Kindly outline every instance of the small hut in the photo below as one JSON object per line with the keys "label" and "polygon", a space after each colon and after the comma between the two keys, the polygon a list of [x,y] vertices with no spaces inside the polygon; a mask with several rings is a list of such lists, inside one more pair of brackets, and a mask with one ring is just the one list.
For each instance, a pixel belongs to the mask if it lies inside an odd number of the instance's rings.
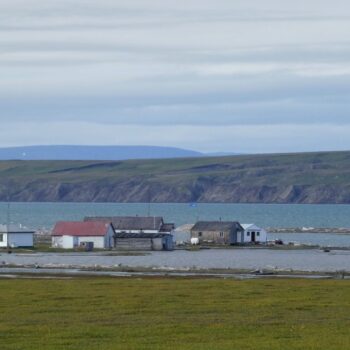
{"label": "small hut", "polygon": [[199,221],[192,227],[191,232],[191,238],[198,238],[199,243],[203,243],[228,244],[232,244],[241,243],[241,236],[244,231],[242,227],[239,222],[229,221]]}

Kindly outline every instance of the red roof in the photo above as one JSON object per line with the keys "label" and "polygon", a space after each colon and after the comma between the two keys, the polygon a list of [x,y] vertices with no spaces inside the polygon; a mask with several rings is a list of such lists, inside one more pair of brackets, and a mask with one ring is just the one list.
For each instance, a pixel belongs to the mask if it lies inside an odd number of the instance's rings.
{"label": "red roof", "polygon": [[106,235],[111,225],[110,223],[100,222],[96,221],[96,222],[92,221],[88,222],[68,222],[60,221],[62,222],[57,222],[52,232],[52,236],[61,236],[65,235],[72,236],[102,236]]}

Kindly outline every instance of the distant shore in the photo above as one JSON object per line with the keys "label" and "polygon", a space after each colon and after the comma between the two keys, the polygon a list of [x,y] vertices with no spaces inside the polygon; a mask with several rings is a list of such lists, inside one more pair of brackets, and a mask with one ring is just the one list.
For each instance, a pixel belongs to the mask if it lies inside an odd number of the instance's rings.
{"label": "distant shore", "polygon": [[297,233],[295,234],[304,233],[326,234],[339,234],[350,235],[350,228],[322,228],[306,227],[284,228],[269,227],[265,230],[269,233]]}
{"label": "distant shore", "polygon": [[[297,233],[295,234],[304,233],[327,234],[339,234],[350,235],[350,227],[332,227],[324,228],[326,227],[321,228],[309,227],[266,227],[265,230],[269,233]],[[190,232],[191,229],[194,224],[185,224],[180,226],[175,230],[178,232]]]}

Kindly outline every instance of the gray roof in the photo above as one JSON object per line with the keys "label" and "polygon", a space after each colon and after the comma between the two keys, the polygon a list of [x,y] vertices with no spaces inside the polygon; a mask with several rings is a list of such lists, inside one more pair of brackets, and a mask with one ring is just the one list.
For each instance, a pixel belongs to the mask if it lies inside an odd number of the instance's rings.
{"label": "gray roof", "polygon": [[163,217],[157,217],[149,216],[151,217],[133,216],[113,216],[109,217],[85,217],[83,221],[100,221],[111,222],[115,230],[160,230],[163,224]]}
{"label": "gray roof", "polygon": [[5,224],[0,224],[0,233],[35,233],[35,230],[29,229],[28,228],[21,225],[15,224],[9,224],[8,226]]}
{"label": "gray roof", "polygon": [[192,228],[191,230],[196,231],[228,231],[233,229],[234,230],[242,230],[243,232],[243,229],[239,223],[240,222],[226,221],[198,221]]}
{"label": "gray roof", "polygon": [[165,223],[161,226],[160,231],[161,232],[170,232],[175,229],[175,224],[173,223]]}
{"label": "gray roof", "polygon": [[172,238],[172,235],[165,233],[133,233],[123,232],[119,232],[115,234],[116,239],[121,238],[161,238],[167,236],[171,236]]}

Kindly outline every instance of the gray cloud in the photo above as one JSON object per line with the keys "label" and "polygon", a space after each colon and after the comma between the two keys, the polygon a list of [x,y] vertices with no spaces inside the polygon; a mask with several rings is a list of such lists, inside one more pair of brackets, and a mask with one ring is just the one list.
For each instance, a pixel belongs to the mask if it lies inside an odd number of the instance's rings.
{"label": "gray cloud", "polygon": [[[350,4],[344,0],[327,1],[323,0],[295,1],[282,4],[278,1],[189,0],[185,2],[138,0],[130,2],[110,0],[64,0],[47,2],[43,0],[14,0],[0,3],[0,116],[1,122],[32,125],[20,139],[11,127],[5,143],[37,143],[39,132],[37,125],[46,125],[48,131],[50,124],[59,123],[62,129],[80,125],[98,130],[103,134],[109,130],[121,128],[127,138],[109,142],[147,143],[154,130],[158,128],[179,138],[168,141],[173,145],[184,145],[185,128],[192,129],[190,146],[197,149],[212,146],[213,151],[219,149],[215,137],[221,140],[220,132],[239,128],[266,140],[266,150],[280,147],[280,140],[268,132],[260,133],[264,125],[272,130],[283,127],[285,140],[293,140],[292,132],[302,134],[305,128],[330,125],[337,131],[339,126],[349,125],[350,46],[347,34],[350,30]],[[86,143],[89,133],[79,133],[79,137],[62,138],[62,132],[50,138],[57,143]],[[338,138],[337,142],[329,141],[329,147],[350,148],[348,138]],[[195,128],[205,133],[217,126],[214,136],[202,140]],[[303,140],[305,150],[314,147],[313,141]],[[154,143],[164,141],[153,137]],[[293,151],[293,144],[287,142],[289,148]],[[225,147],[231,149],[229,142]]]}

